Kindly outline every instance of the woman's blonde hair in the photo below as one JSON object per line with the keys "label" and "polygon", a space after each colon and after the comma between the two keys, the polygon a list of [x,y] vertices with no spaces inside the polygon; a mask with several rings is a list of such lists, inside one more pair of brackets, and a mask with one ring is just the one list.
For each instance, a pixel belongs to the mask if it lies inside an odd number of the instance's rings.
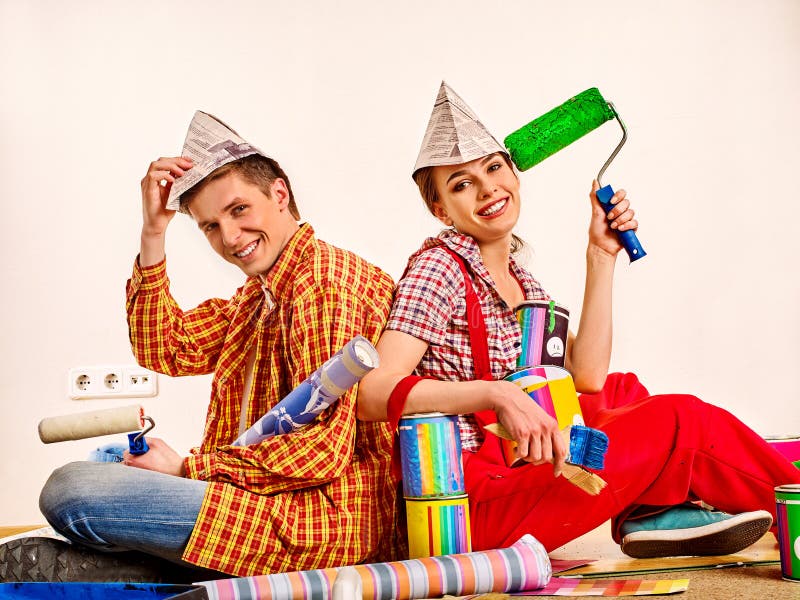
{"label": "woman's blonde hair", "polygon": [[[434,210],[434,204],[440,201],[433,177],[433,166],[428,166],[418,170],[413,174],[413,178],[419,189],[422,198],[427,208],[432,215],[436,216]],[[512,233],[511,253],[516,254],[523,250],[525,246],[524,240]],[[513,170],[513,164],[507,154],[503,153],[499,153],[506,162],[509,167]]]}

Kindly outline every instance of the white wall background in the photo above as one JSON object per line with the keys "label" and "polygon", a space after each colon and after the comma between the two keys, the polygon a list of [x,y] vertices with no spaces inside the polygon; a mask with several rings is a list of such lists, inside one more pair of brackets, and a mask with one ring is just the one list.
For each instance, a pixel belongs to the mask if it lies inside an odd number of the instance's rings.
{"label": "white wall background", "polygon": [[[558,3],[542,1],[377,2],[135,2],[0,0],[0,207],[3,292],[0,296],[0,524],[39,523],[38,492],[52,468],[82,457],[105,438],[43,446],[35,429],[42,417],[129,404],[123,400],[72,401],[67,398],[66,371],[73,366],[131,362],[124,311],[124,285],[139,245],[139,182],[151,159],[179,153],[188,122],[197,107],[217,115],[279,160],[290,175],[303,214],[323,239],[359,252],[397,277],[422,238],[439,230],[426,213],[409,176],[440,81],[446,78],[499,138],[582,90],[596,85],[616,105],[630,129],[630,140],[607,173],[606,182],[628,190],[641,222],[640,237],[650,256],[630,267],[621,258],[616,277],[614,370],[635,370],[654,393],[684,391],[726,407],[762,433],[799,433],[800,289],[797,264],[800,212],[796,181],[800,154],[800,4],[796,0],[644,2],[640,0]],[[610,123],[522,176],[525,208],[517,231],[534,247],[529,265],[552,294],[579,316],[590,182],[618,139],[618,129]],[[188,218],[176,217],[167,244],[174,296],[186,307],[214,295],[228,297],[243,277],[216,257]],[[200,440],[210,378],[172,380],[162,376],[159,397],[144,401],[161,435],[183,452]]]}

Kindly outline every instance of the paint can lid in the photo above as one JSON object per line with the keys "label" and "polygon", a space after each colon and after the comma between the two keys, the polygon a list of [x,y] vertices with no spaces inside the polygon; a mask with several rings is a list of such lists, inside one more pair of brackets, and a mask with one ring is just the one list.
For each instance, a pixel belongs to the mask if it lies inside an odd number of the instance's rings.
{"label": "paint can lid", "polygon": [[[515,313],[526,308],[549,308],[550,304],[550,301],[540,300],[538,301],[525,301],[516,306],[514,310]],[[554,303],[553,308],[555,312],[564,316],[569,317],[570,311],[566,306]]]}
{"label": "paint can lid", "polygon": [[775,486],[774,491],[777,493],[795,493],[800,494],[800,484],[785,484],[783,485]]}
{"label": "paint can lid", "polygon": [[414,419],[437,418],[442,417],[457,416],[448,413],[436,412],[430,412],[426,413],[418,413],[403,415],[400,420],[402,421],[408,419]]}
{"label": "paint can lid", "polygon": [[427,423],[436,423],[440,424],[447,423],[452,423],[457,431],[458,425],[458,415],[454,414],[449,414],[438,412],[431,412],[429,413],[419,413],[404,415],[400,418],[398,425],[398,430],[410,430],[417,425]]}
{"label": "paint can lid", "polygon": [[515,382],[523,378],[529,377],[533,378],[537,381],[552,381],[571,377],[571,374],[565,368],[553,365],[538,365],[525,367],[515,370],[504,378],[507,381]]}
{"label": "paint can lid", "polygon": [[765,441],[772,442],[793,442],[800,441],[800,434],[793,434],[766,435],[762,437],[764,437]]}
{"label": "paint can lid", "polygon": [[461,494],[450,495],[419,497],[414,497],[404,496],[404,499],[408,502],[425,502],[429,503],[436,502],[460,501],[468,498],[467,493],[459,493]]}

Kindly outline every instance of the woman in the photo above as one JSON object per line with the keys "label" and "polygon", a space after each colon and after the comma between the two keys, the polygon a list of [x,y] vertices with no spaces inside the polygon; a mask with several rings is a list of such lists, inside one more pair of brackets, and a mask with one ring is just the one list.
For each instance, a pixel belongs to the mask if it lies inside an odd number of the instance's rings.
{"label": "woman", "polygon": [[[775,485],[800,482],[800,472],[733,416],[723,410],[686,395],[651,396],[632,374],[606,376],[611,352],[611,305],[613,272],[620,245],[614,232],[638,227],[624,190],[615,193],[613,210],[606,216],[594,196],[598,183],[593,182],[584,301],[577,335],[569,334],[565,366],[576,382],[586,423],[607,433],[611,442],[602,475],[609,485],[597,496],[590,496],[560,477],[566,452],[557,423],[514,384],[501,379],[514,369],[521,335],[512,309],[523,301],[550,299],[536,280],[512,258],[520,243],[513,233],[520,211],[519,181],[502,146],[487,132],[467,105],[443,82],[413,176],[431,213],[450,229],[427,241],[411,258],[397,289],[392,313],[378,345],[382,365],[362,380],[359,391],[359,417],[370,420],[397,420],[401,414],[437,412],[459,414],[466,489],[469,496],[474,550],[508,546],[525,533],[533,533],[550,551],[614,517],[614,536],[626,553],[636,557],[735,553],[760,538],[772,524]],[[503,461],[498,440],[479,426],[496,419],[512,434],[527,465],[509,469]],[[686,501],[699,499],[725,512],[704,510]],[[482,316],[485,327],[475,326],[476,314]]]}

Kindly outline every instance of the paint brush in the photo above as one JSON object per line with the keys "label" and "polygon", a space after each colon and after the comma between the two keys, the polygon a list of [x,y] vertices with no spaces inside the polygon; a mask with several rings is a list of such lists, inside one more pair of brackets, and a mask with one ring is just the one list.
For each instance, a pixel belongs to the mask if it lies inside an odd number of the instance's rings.
{"label": "paint brush", "polygon": [[[566,463],[561,473],[569,482],[591,495],[598,495],[607,484],[601,477],[589,471],[578,465]],[[485,429],[498,437],[513,441],[511,434],[499,423],[493,423],[485,426]]]}
{"label": "paint brush", "polygon": [[604,466],[604,460],[608,447],[608,437],[603,431],[582,425],[573,425],[569,428],[569,453],[568,462],[577,465],[597,470],[602,470]]}

